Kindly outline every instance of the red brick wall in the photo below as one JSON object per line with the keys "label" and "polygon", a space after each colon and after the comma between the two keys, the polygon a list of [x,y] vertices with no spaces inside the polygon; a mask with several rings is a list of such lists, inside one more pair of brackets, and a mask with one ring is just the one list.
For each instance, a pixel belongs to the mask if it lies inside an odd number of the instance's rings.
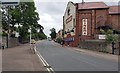
{"label": "red brick wall", "polygon": [[[101,26],[105,26],[108,25],[108,9],[102,9],[100,10],[96,10],[95,13],[96,11],[95,16],[95,18],[96,22],[95,20],[96,28]],[[98,33],[100,33],[96,31],[96,35]]]}
{"label": "red brick wall", "polygon": [[120,23],[119,25],[120,22],[118,17],[120,17],[120,15],[109,15],[109,26],[116,30],[119,30],[120,32]]}
{"label": "red brick wall", "polygon": [[[92,22],[92,11],[90,10],[87,10],[83,11],[79,11],[79,29],[80,27],[79,32],[81,35],[81,40],[85,40],[93,38],[92,37],[93,30],[92,25],[93,27]],[[87,35],[85,36],[82,35],[82,19],[88,19],[87,22]]]}

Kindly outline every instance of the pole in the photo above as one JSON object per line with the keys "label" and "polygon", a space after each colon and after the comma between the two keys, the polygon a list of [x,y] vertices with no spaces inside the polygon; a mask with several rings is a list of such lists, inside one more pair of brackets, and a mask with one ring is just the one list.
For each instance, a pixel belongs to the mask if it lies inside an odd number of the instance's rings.
{"label": "pole", "polygon": [[9,5],[6,10],[7,11],[8,23],[8,31],[7,42],[7,49],[9,46],[9,34],[10,36],[9,31],[10,27],[9,22],[10,24],[9,17]]}
{"label": "pole", "polygon": [[31,48],[31,26],[30,28],[30,50]]}
{"label": "pole", "polygon": [[82,0],[82,5],[84,2],[84,0]]}

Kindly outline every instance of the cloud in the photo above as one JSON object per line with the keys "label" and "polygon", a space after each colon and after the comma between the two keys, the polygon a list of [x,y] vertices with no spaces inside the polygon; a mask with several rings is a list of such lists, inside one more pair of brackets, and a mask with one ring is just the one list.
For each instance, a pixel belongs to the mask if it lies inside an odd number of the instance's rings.
{"label": "cloud", "polygon": [[66,5],[66,3],[52,2],[38,2],[36,3],[37,11],[39,14],[40,19],[39,22],[45,29],[44,30],[45,34],[49,36],[50,32],[51,27],[52,28],[55,28],[57,32],[61,29],[62,29],[63,22],[62,19],[63,21],[63,16]]}

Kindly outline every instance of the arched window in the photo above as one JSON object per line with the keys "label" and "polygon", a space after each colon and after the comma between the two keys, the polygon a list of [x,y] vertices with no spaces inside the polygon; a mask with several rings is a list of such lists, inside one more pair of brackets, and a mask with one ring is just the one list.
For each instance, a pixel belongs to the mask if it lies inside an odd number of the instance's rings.
{"label": "arched window", "polygon": [[70,8],[68,8],[67,13],[69,17],[70,14]]}

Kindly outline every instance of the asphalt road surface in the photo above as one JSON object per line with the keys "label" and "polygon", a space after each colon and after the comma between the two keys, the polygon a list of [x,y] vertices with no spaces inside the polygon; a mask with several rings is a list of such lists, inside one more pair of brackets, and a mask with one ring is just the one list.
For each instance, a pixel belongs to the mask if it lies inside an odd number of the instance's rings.
{"label": "asphalt road surface", "polygon": [[42,40],[44,41],[39,41],[41,42],[37,43],[37,51],[40,52],[40,53],[46,61],[50,64],[54,71],[118,71],[118,62],[113,60],[110,60],[103,58],[96,57],[88,54],[88,55],[83,52],[79,52],[72,49],[69,48],[71,47],[63,47],[60,45],[52,41]]}

